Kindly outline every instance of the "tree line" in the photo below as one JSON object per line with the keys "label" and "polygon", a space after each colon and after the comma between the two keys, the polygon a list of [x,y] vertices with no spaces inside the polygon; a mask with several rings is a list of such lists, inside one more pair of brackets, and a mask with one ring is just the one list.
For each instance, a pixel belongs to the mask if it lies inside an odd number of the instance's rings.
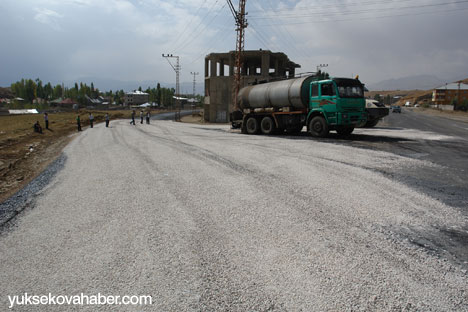
{"label": "tree line", "polygon": [[[98,88],[95,88],[93,82],[89,86],[85,83],[75,83],[73,87],[66,87],[60,84],[54,86],[49,82],[44,84],[39,78],[35,80],[29,79],[23,79],[11,84],[11,91],[15,96],[23,99],[26,104],[33,104],[38,98],[43,100],[41,104],[35,103],[42,106],[48,105],[51,101],[62,98],[62,99],[69,98],[82,105],[86,105],[88,101],[87,97],[95,99],[101,96],[105,97],[108,101],[119,105],[124,103],[125,93],[123,90],[101,92]],[[154,102],[166,107],[170,107],[175,105],[175,101],[173,97],[175,94],[175,88],[169,88],[161,87],[159,82],[155,88],[148,87],[144,92],[149,93],[149,102]],[[202,96],[197,96],[198,100],[202,102]],[[137,90],[143,91],[141,86]]]}

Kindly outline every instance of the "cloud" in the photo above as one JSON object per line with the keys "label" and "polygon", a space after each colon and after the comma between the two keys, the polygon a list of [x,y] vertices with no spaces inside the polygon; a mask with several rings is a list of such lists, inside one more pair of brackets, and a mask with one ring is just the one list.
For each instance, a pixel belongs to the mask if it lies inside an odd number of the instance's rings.
{"label": "cloud", "polygon": [[36,8],[35,10],[37,13],[34,17],[35,20],[41,23],[49,26],[53,29],[57,31],[61,30],[60,24],[58,23],[59,19],[63,18],[63,16],[56,12],[52,10],[45,8]]}
{"label": "cloud", "polygon": [[[234,20],[224,0],[0,0],[4,14],[0,20],[0,40],[9,44],[0,50],[0,55],[5,65],[0,72],[0,84],[8,84],[21,78],[39,78],[57,81],[78,79],[82,76],[112,77],[124,80],[156,80],[162,82],[173,82],[174,72],[161,53],[179,55],[182,68],[181,82],[191,80],[190,71],[204,73],[204,55],[214,52],[225,52],[235,49],[236,37]],[[441,3],[435,0],[417,0],[371,1],[341,0],[324,2],[315,0],[270,0],[266,1],[247,1],[248,23],[245,49],[267,49],[286,53],[291,60],[302,65],[301,71],[314,71],[318,63],[329,63],[328,71],[333,75],[349,77],[358,73],[366,83],[419,74],[430,74],[442,77],[454,77],[468,72],[467,54],[468,44],[464,30],[468,28],[466,14],[467,4],[399,10],[402,6],[429,5]],[[385,15],[398,15],[403,13],[428,13],[422,15],[381,17]],[[441,9],[459,9],[459,12],[442,13]]]}

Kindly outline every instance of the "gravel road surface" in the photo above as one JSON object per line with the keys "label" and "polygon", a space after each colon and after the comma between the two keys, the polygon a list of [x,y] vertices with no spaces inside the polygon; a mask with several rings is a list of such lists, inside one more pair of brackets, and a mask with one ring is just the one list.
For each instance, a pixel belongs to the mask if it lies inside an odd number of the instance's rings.
{"label": "gravel road surface", "polygon": [[[417,232],[424,238],[426,233],[444,232],[457,233],[463,238],[468,238],[468,218],[459,207],[453,207],[385,173],[404,170],[413,171],[437,170],[440,165],[429,160],[355,146],[349,141],[318,140],[302,136],[269,137],[244,135],[229,130],[228,126],[206,126],[176,123],[171,121],[155,121],[150,125],[131,126],[127,121],[115,121],[109,129],[101,124],[78,135],[64,151],[65,165],[35,199],[33,208],[23,211],[0,236],[0,269],[1,311],[8,307],[7,295],[40,294],[72,295],[81,293],[115,295],[152,295],[152,306],[118,306],[121,311],[468,311],[468,280],[466,261],[444,247],[452,243],[466,248],[466,242],[444,240],[428,249],[424,242],[411,240],[407,234]],[[96,306],[17,306],[18,311],[97,310]],[[417,137],[421,132],[401,130],[402,136]],[[116,306],[98,306],[101,311],[116,311]]]}

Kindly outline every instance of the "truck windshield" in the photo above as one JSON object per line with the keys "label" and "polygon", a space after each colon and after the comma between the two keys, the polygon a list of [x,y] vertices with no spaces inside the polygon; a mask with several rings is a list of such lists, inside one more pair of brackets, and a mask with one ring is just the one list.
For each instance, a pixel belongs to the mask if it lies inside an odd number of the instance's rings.
{"label": "truck windshield", "polygon": [[338,86],[339,96],[343,98],[358,98],[363,97],[363,90],[362,86],[348,86],[340,85],[342,86]]}
{"label": "truck windshield", "polygon": [[353,79],[341,78],[337,78],[333,80],[336,82],[338,89],[339,96],[343,98],[362,98],[364,94],[363,89],[363,87],[362,82],[361,84],[359,80]]}

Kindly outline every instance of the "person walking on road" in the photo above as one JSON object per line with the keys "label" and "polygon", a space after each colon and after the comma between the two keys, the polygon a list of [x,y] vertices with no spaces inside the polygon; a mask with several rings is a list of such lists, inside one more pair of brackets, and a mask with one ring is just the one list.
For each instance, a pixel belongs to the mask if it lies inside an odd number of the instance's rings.
{"label": "person walking on road", "polygon": [[82,131],[81,126],[80,116],[78,114],[76,119],[77,125],[77,127],[78,131]]}
{"label": "person walking on road", "polygon": [[107,112],[105,115],[105,119],[106,127],[110,126],[109,125],[110,120],[109,115]]}
{"label": "person walking on road", "polygon": [[139,123],[143,124],[143,116],[144,114],[142,109],[140,112],[140,116],[141,122]]}
{"label": "person walking on road", "polygon": [[150,124],[150,120],[151,114],[150,116],[150,111],[147,111],[146,118],[146,124]]}
{"label": "person walking on road", "polygon": [[46,111],[44,114],[45,127],[48,131],[49,129],[49,125],[48,114]]}
{"label": "person walking on road", "polygon": [[133,110],[131,116],[131,120],[130,124],[136,125],[135,124],[135,110]]}
{"label": "person walking on road", "polygon": [[90,127],[93,128],[94,116],[93,117],[92,113],[89,113]]}

